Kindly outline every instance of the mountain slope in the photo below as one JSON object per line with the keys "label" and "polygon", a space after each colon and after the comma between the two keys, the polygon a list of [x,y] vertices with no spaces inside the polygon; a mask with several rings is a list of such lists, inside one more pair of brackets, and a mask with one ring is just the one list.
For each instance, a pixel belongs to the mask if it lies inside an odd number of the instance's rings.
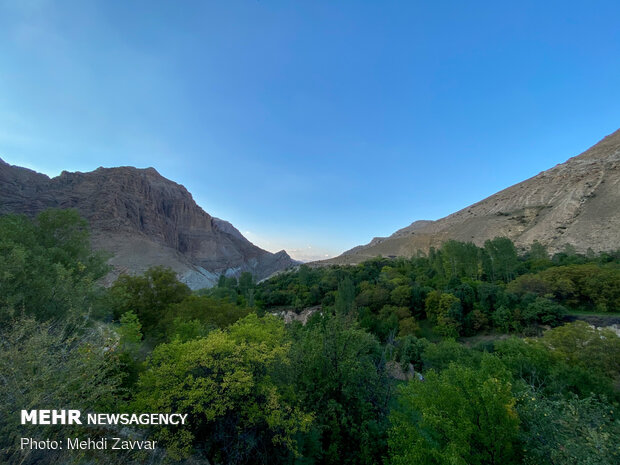
{"label": "mountain slope", "polygon": [[212,217],[198,206],[184,187],[163,177],[154,168],[138,169],[132,167],[102,168],[86,173],[64,173],[54,178],[23,168],[10,165],[0,160],[0,213],[23,213],[31,216],[46,208],[76,208],[91,224],[93,248],[113,252],[110,263],[115,267],[110,279],[122,272],[139,273],[154,265],[171,266],[192,289],[212,285],[221,273],[238,274],[243,271],[251,271],[258,280],[296,263],[283,251],[273,254],[255,246],[228,222]]}
{"label": "mountain slope", "polygon": [[597,252],[620,247],[620,129],[605,138],[582,154],[524,181],[499,192],[479,202],[437,221],[417,221],[386,238],[376,238],[367,245],[356,247],[335,258],[321,263],[358,263],[374,256],[411,256],[419,250],[426,252],[431,247],[438,247],[447,240],[471,241],[478,245],[497,236],[509,237],[520,247],[528,247],[535,239],[547,246],[550,252],[560,251],[567,243],[573,246],[580,252],[584,252],[589,248]]}

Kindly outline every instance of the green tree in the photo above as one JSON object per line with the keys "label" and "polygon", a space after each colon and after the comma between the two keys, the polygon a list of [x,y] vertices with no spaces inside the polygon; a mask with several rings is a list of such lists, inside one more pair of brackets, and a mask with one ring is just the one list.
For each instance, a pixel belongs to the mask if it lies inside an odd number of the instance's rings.
{"label": "green tree", "polygon": [[561,266],[550,268],[535,274],[523,275],[511,282],[508,287],[511,291],[521,295],[532,292],[542,297],[552,298],[558,302],[574,308],[582,308],[588,310],[607,311],[620,307],[620,268],[614,265],[604,266],[593,264],[581,264],[575,265]]}
{"label": "green tree", "polygon": [[442,244],[441,253],[445,275],[449,278],[457,278],[468,277],[474,279],[479,279],[480,271],[479,249],[472,243],[466,243],[453,240],[448,240]]}
{"label": "green tree", "polygon": [[517,252],[513,242],[509,239],[504,237],[497,237],[491,240],[487,240],[484,245],[484,249],[488,256],[485,272],[493,281],[501,280],[507,282],[515,278],[517,269],[519,262]]}
{"label": "green tree", "polygon": [[575,396],[567,398],[543,398],[532,392],[524,392],[517,407],[523,426],[520,434],[523,444],[525,465],[577,465],[590,464],[604,465],[620,463],[620,421],[617,416],[616,407],[595,397],[579,398]]}
{"label": "green tree", "polygon": [[376,339],[364,331],[348,324],[344,317],[326,315],[318,318],[294,336],[298,342],[293,346],[292,360],[295,373],[295,390],[303,405],[311,406],[315,417],[314,427],[304,439],[304,455],[315,463],[328,464],[374,464],[380,462],[385,450],[386,418],[390,391],[382,351]]}
{"label": "green tree", "polygon": [[538,342],[548,349],[555,356],[571,365],[578,365],[589,370],[597,370],[612,378],[617,377],[620,372],[620,338],[612,330],[593,327],[583,321],[576,321],[545,332]]}
{"label": "green tree", "polygon": [[144,358],[140,351],[142,344],[142,340],[141,325],[137,316],[134,312],[130,311],[122,315],[120,319],[120,324],[117,330],[119,338],[118,343],[118,355],[122,371],[126,374],[123,380],[123,387],[127,390],[132,390],[137,381],[143,359]]}
{"label": "green tree", "polygon": [[503,340],[496,341],[494,347],[494,353],[502,362],[512,374],[515,383],[519,383],[525,386],[525,390],[536,392],[544,392],[547,388],[553,384],[554,372],[554,365],[555,361],[553,356],[549,351],[539,344],[513,336]]}
{"label": "green tree", "polygon": [[96,297],[94,282],[108,272],[104,255],[91,252],[87,224],[75,210],[63,210],[51,209],[40,213],[33,221],[24,216],[8,215],[0,217],[0,322],[9,320],[15,312],[24,312],[41,320],[65,317],[70,311],[84,313],[90,310]]}
{"label": "green tree", "polygon": [[562,319],[567,314],[566,309],[562,306],[545,298],[538,297],[535,301],[528,305],[523,313],[524,320],[529,323],[543,323],[541,324],[556,326],[561,323]]}
{"label": "green tree", "polygon": [[511,372],[516,382],[529,390],[548,396],[558,395],[567,396],[574,394],[584,397],[594,394],[617,397],[617,391],[612,387],[617,375],[618,342],[619,338],[609,330],[602,331],[580,325],[568,324],[561,327],[546,331],[542,338],[526,339],[513,338],[495,342],[495,353]]}
{"label": "green tree", "polygon": [[528,257],[533,260],[549,260],[549,254],[546,247],[536,240],[531,244]]}
{"label": "green tree", "polygon": [[388,290],[376,284],[367,281],[360,284],[360,291],[355,300],[355,305],[358,307],[368,307],[372,312],[377,312],[382,308],[389,303],[390,298],[390,294]]}
{"label": "green tree", "polygon": [[534,241],[531,245],[529,251],[526,256],[526,265],[530,271],[535,272],[543,270],[552,266],[552,262],[549,257],[549,254],[546,247],[537,241]]}
{"label": "green tree", "polygon": [[335,307],[335,312],[339,314],[347,314],[353,310],[353,306],[354,302],[356,296],[355,287],[351,279],[347,277],[342,281],[338,284],[338,290],[336,296]]}
{"label": "green tree", "polygon": [[518,419],[510,384],[500,366],[488,355],[479,370],[453,364],[441,373],[427,372],[424,383],[413,379],[401,388],[398,396],[399,408],[393,410],[390,416],[392,427],[389,433],[390,463],[395,465],[424,464],[440,465],[447,464],[489,464],[506,465],[518,462],[515,447],[518,437]]}
{"label": "green tree", "polygon": [[407,371],[409,367],[411,363],[416,371],[421,371],[423,366],[422,356],[426,348],[430,343],[424,338],[419,339],[411,335],[406,335],[396,339],[394,358],[400,364],[403,371]]}
{"label": "green tree", "polygon": [[193,325],[197,324],[205,330],[197,329],[197,334],[205,333],[210,329],[227,327],[244,317],[250,312],[249,308],[239,306],[227,300],[218,299],[208,296],[200,296],[190,295],[180,302],[170,304],[161,318],[160,326],[167,339],[171,340],[174,336],[179,334],[177,330],[183,325],[190,323]]}
{"label": "green tree", "polygon": [[251,273],[247,272],[243,272],[240,276],[238,285],[239,291],[244,298],[248,301],[250,291],[254,288],[254,279]]}
{"label": "green tree", "polygon": [[252,313],[226,330],[214,330],[205,337],[185,342],[179,340],[157,346],[147,363],[147,369],[140,377],[134,409],[141,411],[188,413],[192,419],[188,427],[160,429],[156,434],[167,447],[171,458],[187,457],[194,451],[201,450],[211,463],[243,464],[247,463],[268,464],[295,453],[297,449],[295,436],[308,428],[312,418],[293,404],[289,395],[276,381],[278,370],[287,365],[290,346],[282,321],[272,316],[258,317]]}
{"label": "green tree", "polygon": [[137,316],[134,312],[130,311],[122,315],[120,319],[120,325],[118,331],[121,345],[132,349],[136,346],[139,345],[142,339],[141,326]]}
{"label": "green tree", "polygon": [[436,325],[438,316],[440,313],[440,303],[442,292],[438,290],[432,290],[427,296],[425,303],[425,310],[427,318]]}
{"label": "green tree", "polygon": [[433,291],[427,296],[425,306],[428,319],[437,325],[437,331],[441,334],[447,337],[457,337],[460,331],[462,316],[462,308],[460,299],[449,293],[442,293],[439,291]]}
{"label": "green tree", "polygon": [[142,326],[142,330],[145,337],[151,337],[157,340],[161,339],[164,329],[160,326],[169,306],[182,301],[191,294],[190,289],[184,284],[178,281],[175,272],[168,268],[158,266],[150,268],[141,276],[121,275],[110,288],[110,301],[113,308],[115,317],[119,318],[128,311],[133,311],[137,315]]}
{"label": "green tree", "polygon": [[493,312],[492,317],[493,322],[496,327],[502,331],[507,333],[515,329],[516,323],[514,317],[514,312],[507,307],[503,305]]}
{"label": "green tree", "polygon": [[399,328],[399,336],[415,335],[419,331],[420,327],[416,321],[414,317],[407,317],[400,320],[398,324]]}
{"label": "green tree", "polygon": [[311,282],[311,272],[310,268],[306,265],[304,264],[299,267],[298,275],[300,284],[304,286],[310,286]]}
{"label": "green tree", "polygon": [[474,366],[473,356],[474,352],[463,345],[451,339],[447,339],[435,344],[425,344],[421,357],[422,362],[425,369],[429,369],[442,370],[448,367],[452,362],[464,366]]}
{"label": "green tree", "polygon": [[400,285],[390,292],[391,302],[395,305],[403,307],[411,307],[412,301],[412,287],[408,285]]}
{"label": "green tree", "polygon": [[50,439],[63,441],[69,434],[81,438],[85,429],[64,425],[20,425],[19,409],[76,409],[86,411],[118,411],[122,379],[113,333],[86,326],[83,318],[72,316],[61,322],[39,322],[31,317],[17,318],[0,330],[0,390],[2,394],[0,405],[0,463],[69,463],[70,458],[53,451],[39,451],[19,448],[19,437],[32,437],[38,440]]}

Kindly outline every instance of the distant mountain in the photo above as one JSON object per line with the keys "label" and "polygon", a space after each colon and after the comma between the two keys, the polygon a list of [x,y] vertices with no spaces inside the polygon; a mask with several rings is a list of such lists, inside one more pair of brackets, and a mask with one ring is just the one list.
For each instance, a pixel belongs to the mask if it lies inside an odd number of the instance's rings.
{"label": "distant mountain", "polygon": [[213,285],[221,274],[236,275],[248,270],[259,280],[297,263],[284,251],[273,254],[253,245],[231,223],[211,216],[196,204],[191,195],[183,186],[163,177],[154,168],[140,169],[131,167],[101,168],[87,173],[63,171],[60,176],[52,178],[25,168],[9,165],[0,159],[0,213],[22,213],[31,216],[47,208],[75,208],[90,222],[93,248],[108,251],[114,254],[110,261],[114,268],[109,280],[121,273],[140,273],[154,265],[169,266],[177,272],[181,280],[194,289]]}
{"label": "distant mountain", "polygon": [[451,239],[483,245],[486,240],[499,236],[510,237],[520,248],[527,248],[535,239],[547,246],[550,252],[557,252],[569,244],[582,253],[590,249],[596,252],[620,248],[620,129],[601,141],[582,154],[522,182],[499,192],[475,204],[437,221],[417,221],[385,238],[375,238],[368,244],[356,247],[335,258],[316,263],[357,263],[376,256],[411,256],[419,250],[426,252],[432,247],[440,247],[444,241]]}

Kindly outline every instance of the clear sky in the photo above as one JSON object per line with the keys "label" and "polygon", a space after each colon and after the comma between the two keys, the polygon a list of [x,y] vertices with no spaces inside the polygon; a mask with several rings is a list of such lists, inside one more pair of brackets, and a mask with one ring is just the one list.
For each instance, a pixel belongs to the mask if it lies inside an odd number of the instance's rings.
{"label": "clear sky", "polygon": [[63,170],[89,171],[100,166],[152,166],[165,176],[186,186],[206,212],[231,222],[258,245],[273,251],[285,248],[296,258],[307,259],[334,255],[377,236],[388,235],[415,220],[440,218],[580,153],[620,126],[620,1],[347,1],[343,0],[99,1],[0,0],[0,158],[55,176]]}

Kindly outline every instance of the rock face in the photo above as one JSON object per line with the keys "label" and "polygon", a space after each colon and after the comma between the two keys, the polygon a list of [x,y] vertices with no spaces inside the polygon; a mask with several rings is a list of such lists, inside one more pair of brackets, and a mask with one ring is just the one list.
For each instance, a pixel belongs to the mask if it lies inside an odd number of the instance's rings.
{"label": "rock face", "polygon": [[569,244],[573,246],[580,252],[586,252],[589,247],[596,252],[620,248],[620,129],[601,141],[582,154],[522,182],[499,192],[473,205],[437,221],[417,221],[386,238],[375,238],[367,245],[355,247],[336,258],[319,263],[357,263],[376,256],[411,256],[419,250],[426,252],[432,247],[438,247],[447,240],[451,239],[483,245],[486,240],[499,236],[509,237],[521,248],[528,247],[535,239],[547,246],[550,252],[557,252]]}
{"label": "rock face", "polygon": [[257,279],[262,279],[277,271],[297,264],[283,251],[274,254],[254,246],[230,223],[211,216],[199,207],[184,187],[163,177],[154,168],[138,169],[132,167],[100,168],[92,172],[62,172],[60,176],[54,178],[20,167],[9,165],[0,160],[0,213],[22,213],[32,216],[46,208],[76,208],[91,224],[93,248],[108,251],[114,254],[110,262],[115,268],[109,280],[123,272],[140,273],[155,264],[172,267],[191,288],[199,288],[213,285],[220,274],[237,275],[244,271],[251,271]]}

